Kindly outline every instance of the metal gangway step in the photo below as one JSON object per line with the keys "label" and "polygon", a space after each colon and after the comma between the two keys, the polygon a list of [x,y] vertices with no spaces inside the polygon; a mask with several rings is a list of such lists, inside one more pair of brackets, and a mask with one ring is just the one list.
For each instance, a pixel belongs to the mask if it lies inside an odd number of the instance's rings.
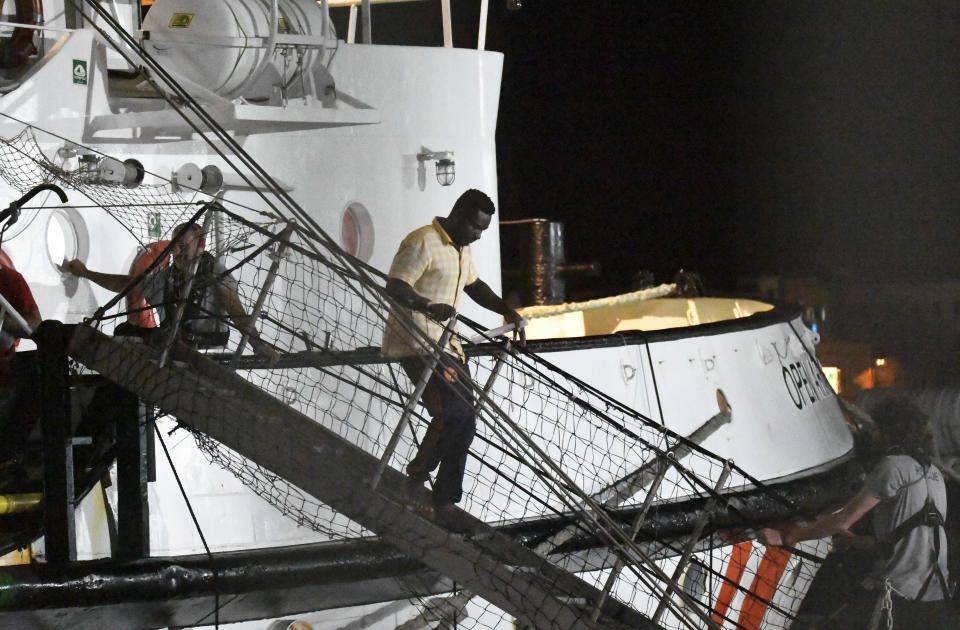
{"label": "metal gangway step", "polygon": [[552,564],[533,551],[499,533],[467,513],[458,510],[454,527],[449,519],[433,519],[408,492],[405,475],[387,467],[373,491],[371,481],[378,473],[378,459],[196,351],[178,346],[171,361],[160,367],[160,352],[136,340],[108,336],[88,326],[78,326],[68,349],[71,357],[191,427],[287,480],[365,527],[402,552],[445,575],[534,628],[564,630],[661,628],[646,616],[610,598],[580,578]]}

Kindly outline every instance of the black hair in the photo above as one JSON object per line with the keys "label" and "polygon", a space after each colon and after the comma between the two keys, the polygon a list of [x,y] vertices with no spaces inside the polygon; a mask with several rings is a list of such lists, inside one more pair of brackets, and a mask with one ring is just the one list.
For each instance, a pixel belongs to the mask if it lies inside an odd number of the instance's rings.
{"label": "black hair", "polygon": [[171,232],[171,235],[175,235],[183,231],[188,229],[196,232],[197,234],[202,235],[203,233],[203,227],[199,224],[195,222],[185,222],[175,226]]}
{"label": "black hair", "polygon": [[469,216],[474,212],[480,212],[490,215],[494,214],[495,210],[495,206],[491,198],[482,191],[475,189],[467,189],[456,201],[451,211],[451,216]]}
{"label": "black hair", "polygon": [[892,395],[881,399],[871,414],[880,441],[886,448],[887,452],[900,452],[911,456],[925,466],[929,464],[930,458],[928,451],[929,434],[928,427],[928,416],[919,406],[907,397],[899,395]]}

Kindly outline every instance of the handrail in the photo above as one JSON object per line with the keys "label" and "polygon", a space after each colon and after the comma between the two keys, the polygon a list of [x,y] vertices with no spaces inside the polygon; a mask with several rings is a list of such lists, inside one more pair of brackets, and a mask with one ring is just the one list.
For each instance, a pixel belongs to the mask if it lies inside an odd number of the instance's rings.
{"label": "handrail", "polygon": [[10,26],[11,27],[33,30],[50,31],[68,33],[78,32],[80,29],[73,28],[55,27],[44,25],[39,25],[16,22],[4,21],[0,21],[0,27]]}
{"label": "handrail", "polygon": [[29,324],[13,306],[8,301],[1,293],[0,295],[0,331],[2,331],[3,325],[3,314],[9,314],[12,319],[25,330],[32,331],[32,328]]}

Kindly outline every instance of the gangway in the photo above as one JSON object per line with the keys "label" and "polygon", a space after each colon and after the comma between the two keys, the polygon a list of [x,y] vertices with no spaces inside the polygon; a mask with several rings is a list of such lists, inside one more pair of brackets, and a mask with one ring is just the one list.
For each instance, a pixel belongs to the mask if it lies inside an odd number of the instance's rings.
{"label": "gangway", "polygon": [[[456,527],[431,519],[416,506],[420,497],[408,495],[403,474],[386,468],[375,492],[370,489],[370,480],[377,471],[377,459],[218,364],[193,350],[178,346],[167,365],[159,367],[159,352],[136,340],[112,337],[84,325],[76,328],[68,351],[71,357],[138,396],[259,465],[270,470],[358,522],[411,557],[436,570],[535,628],[565,630],[635,628],[660,628],[647,617],[618,602],[603,598],[601,591],[552,564],[523,545],[516,543],[465,512],[458,513]],[[602,610],[594,621],[594,608],[603,600]]]}

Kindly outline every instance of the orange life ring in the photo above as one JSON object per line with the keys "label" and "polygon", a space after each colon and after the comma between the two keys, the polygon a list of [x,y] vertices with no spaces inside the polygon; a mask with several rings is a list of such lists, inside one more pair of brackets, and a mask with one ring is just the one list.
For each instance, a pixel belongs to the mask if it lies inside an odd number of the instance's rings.
{"label": "orange life ring", "polygon": [[[5,68],[13,68],[21,66],[27,62],[29,55],[37,53],[34,43],[35,29],[18,27],[13,30],[12,36],[6,42],[3,48],[3,53],[0,65]],[[40,26],[44,23],[43,14],[42,0],[15,0],[16,9],[15,22],[32,26]]]}
{"label": "orange life ring", "polygon": [[[139,291],[131,291],[126,297],[126,304],[128,312],[128,321],[135,326],[147,328],[152,328],[157,326],[153,311],[149,306],[144,297]],[[132,263],[129,271],[130,275],[140,275],[164,250],[169,245],[170,241],[162,239],[147,246],[137,255]],[[166,266],[169,262],[169,255],[158,265],[158,269]]]}

